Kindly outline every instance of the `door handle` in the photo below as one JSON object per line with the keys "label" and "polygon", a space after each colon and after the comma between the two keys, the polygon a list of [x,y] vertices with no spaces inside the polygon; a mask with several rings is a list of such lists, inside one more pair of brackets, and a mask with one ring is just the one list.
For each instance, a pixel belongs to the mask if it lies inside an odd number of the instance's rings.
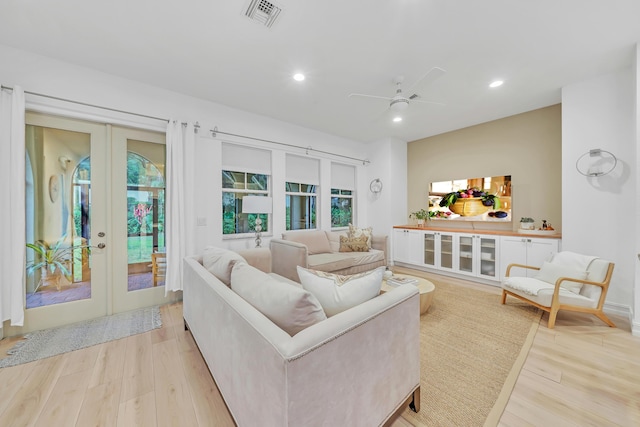
{"label": "door handle", "polygon": [[107,246],[103,243],[100,243],[96,246],[100,249],[102,249],[106,247]]}

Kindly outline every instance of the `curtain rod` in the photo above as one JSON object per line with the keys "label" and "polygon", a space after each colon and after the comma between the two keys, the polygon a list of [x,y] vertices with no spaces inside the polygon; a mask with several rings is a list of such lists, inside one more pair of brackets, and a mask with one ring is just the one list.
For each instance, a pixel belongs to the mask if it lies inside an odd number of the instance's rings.
{"label": "curtain rod", "polygon": [[[122,113],[155,120],[163,121],[168,123],[169,119],[162,118],[128,111],[107,107],[97,105],[68,99],[54,96],[25,90],[24,93],[27,94],[43,97],[55,100],[72,103],[85,106],[90,107],[106,110],[114,112]],[[2,89],[13,91],[13,87],[10,87],[2,85],[1,88]]]}
{"label": "curtain rod", "polygon": [[[298,149],[305,150],[307,155],[312,151],[333,156],[354,160],[360,162],[365,166],[371,162],[367,159],[361,159],[344,155],[329,152],[320,150],[313,149],[311,146],[303,147],[291,144],[265,139],[249,136],[220,131],[218,130],[217,126],[212,129],[208,130],[215,139],[217,134],[221,134],[259,141]],[[196,132],[199,126],[196,122]]]}
{"label": "curtain rod", "polygon": [[[315,152],[362,162],[363,165],[367,165],[371,162],[367,159],[362,159],[315,149],[310,146],[306,148],[291,144],[254,137],[219,131],[217,127],[214,127],[214,130],[209,130],[214,138],[217,133],[232,136],[259,141],[260,141],[293,148],[306,150],[306,155],[311,151],[315,151]],[[140,117],[167,122],[167,123],[171,120],[153,116],[122,110],[74,100],[25,90],[24,93],[60,101],[72,103],[89,107],[96,108],[119,113],[134,115]],[[0,85],[0,89],[3,89],[13,91],[13,87],[2,85]],[[194,126],[195,128],[195,132],[198,132],[200,126],[197,121]]]}

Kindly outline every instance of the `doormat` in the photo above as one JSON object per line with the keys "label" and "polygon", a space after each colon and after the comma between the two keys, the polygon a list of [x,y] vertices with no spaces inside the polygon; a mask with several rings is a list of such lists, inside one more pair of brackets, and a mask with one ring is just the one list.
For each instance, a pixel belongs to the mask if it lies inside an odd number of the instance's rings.
{"label": "doormat", "polygon": [[159,306],[154,306],[116,314],[40,331],[33,332],[25,335],[25,340],[18,342],[12,349],[7,352],[10,356],[0,360],[0,368],[18,365],[118,339],[150,331],[161,327],[162,323]]}

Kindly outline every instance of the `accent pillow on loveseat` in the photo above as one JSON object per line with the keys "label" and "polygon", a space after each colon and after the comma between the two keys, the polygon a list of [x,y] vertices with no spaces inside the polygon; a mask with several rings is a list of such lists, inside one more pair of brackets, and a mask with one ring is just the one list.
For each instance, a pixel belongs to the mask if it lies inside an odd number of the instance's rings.
{"label": "accent pillow on loveseat", "polygon": [[328,317],[332,316],[369,300],[379,295],[384,271],[386,267],[380,267],[368,272],[345,276],[319,271],[311,270],[298,266],[297,269],[301,282],[303,288],[313,294],[321,304],[324,311]]}
{"label": "accent pillow on loveseat", "polygon": [[234,263],[231,273],[231,289],[287,333],[293,336],[302,330],[327,318],[320,303],[312,293],[285,282],[277,280],[265,273],[241,261]]}

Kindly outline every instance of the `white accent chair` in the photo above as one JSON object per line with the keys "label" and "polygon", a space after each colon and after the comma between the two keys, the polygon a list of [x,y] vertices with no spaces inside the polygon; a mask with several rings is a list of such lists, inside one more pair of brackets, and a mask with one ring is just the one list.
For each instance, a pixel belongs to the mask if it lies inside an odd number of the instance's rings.
{"label": "white accent chair", "polygon": [[[603,312],[603,307],[615,264],[606,260],[565,251],[555,254],[550,262],[545,262],[541,267],[518,264],[511,264],[507,267],[506,276],[502,284],[501,304],[505,304],[507,295],[517,298],[549,313],[548,328],[554,328],[558,311],[563,310],[594,314],[610,327],[616,326]],[[512,270],[522,274],[527,274],[531,277],[523,277],[511,276]]]}

